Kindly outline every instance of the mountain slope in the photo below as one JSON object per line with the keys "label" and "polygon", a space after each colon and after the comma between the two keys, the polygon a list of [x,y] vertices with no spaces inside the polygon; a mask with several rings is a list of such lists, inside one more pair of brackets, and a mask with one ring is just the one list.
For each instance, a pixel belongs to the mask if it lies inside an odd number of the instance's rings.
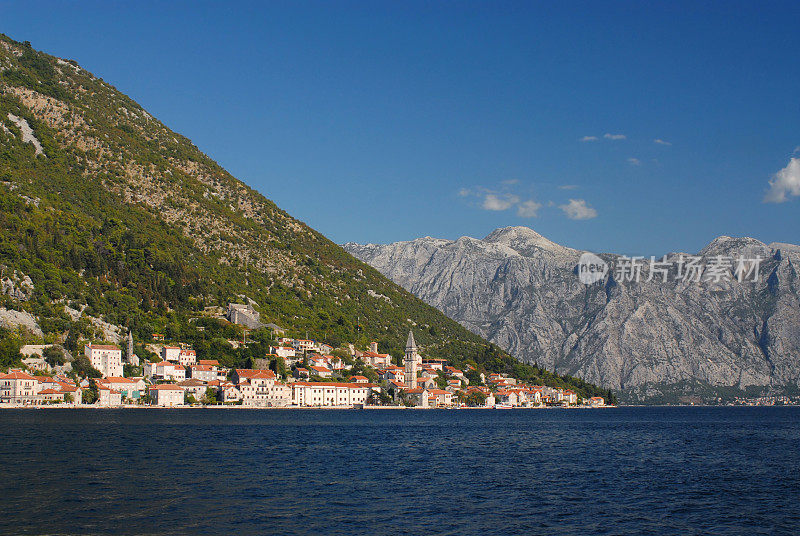
{"label": "mountain slope", "polygon": [[[606,282],[587,286],[580,282],[575,271],[581,252],[554,244],[528,228],[500,228],[482,240],[464,237],[454,241],[426,238],[386,245],[346,244],[345,248],[466,327],[529,362],[534,362],[560,373],[574,375],[621,393],[621,399],[631,402],[674,402],[694,395],[708,401],[738,395],[797,393],[800,382],[800,303],[798,299],[800,251],[796,246],[782,244],[769,246],[750,238],[719,237],[700,252],[704,265],[720,255],[727,257],[762,257],[759,282],[739,281],[687,283],[675,280],[674,267],[666,284],[658,276],[647,282],[648,270],[640,283],[619,280],[612,271]],[[619,256],[603,255],[607,262],[619,262]],[[676,261],[680,254],[672,254],[667,260]]]}
{"label": "mountain slope", "polygon": [[[381,350],[401,355],[405,337],[412,326],[426,353],[462,363],[470,359],[496,370],[520,367],[517,361],[410,294],[226,172],[181,135],[174,133],[126,96],[73,61],[55,58],[0,34],[0,278],[4,283],[0,306],[33,314],[45,339],[114,337],[114,329],[96,329],[101,319],[132,330],[141,341],[155,332],[196,344],[199,354],[220,351],[234,332],[203,332],[193,320],[231,301],[254,300],[264,322],[273,322],[298,335],[312,334],[333,344],[378,340]],[[551,382],[568,382],[595,393],[594,388],[573,380],[557,378],[532,367],[523,368],[530,377],[544,377]],[[22,294],[17,283],[30,277],[32,291]]]}

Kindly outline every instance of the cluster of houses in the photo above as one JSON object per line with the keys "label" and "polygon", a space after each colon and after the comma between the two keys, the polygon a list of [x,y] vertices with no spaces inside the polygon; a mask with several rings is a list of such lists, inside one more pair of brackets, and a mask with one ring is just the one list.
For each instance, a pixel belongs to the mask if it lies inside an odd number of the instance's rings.
{"label": "cluster of houses", "polygon": [[[82,403],[84,389],[96,389],[98,406],[118,406],[128,404],[146,404],[165,407],[174,407],[196,402],[258,407],[357,407],[377,402],[420,407],[455,407],[468,399],[486,406],[502,408],[553,405],[576,405],[579,397],[572,391],[544,386],[526,385],[504,374],[479,374],[469,365],[465,371],[449,366],[445,360],[425,359],[419,354],[413,332],[409,332],[402,366],[394,365],[390,355],[378,353],[377,343],[371,343],[369,351],[360,351],[350,346],[352,358],[373,369],[379,381],[371,382],[367,377],[350,373],[353,367],[340,357],[332,355],[333,347],[313,340],[281,338],[260,363],[265,368],[227,369],[216,360],[198,360],[195,351],[184,345],[164,345],[159,347],[161,361],[144,363],[141,377],[124,377],[123,350],[115,345],[87,344],[84,350],[85,356],[102,377],[92,381],[85,379],[78,383],[63,375],[34,375],[22,370],[12,370],[0,377],[0,404],[36,405],[57,403],[78,405]],[[283,379],[267,367],[270,361],[280,357],[292,372]],[[139,364],[130,338],[125,362]],[[594,406],[604,405],[603,398],[597,397],[584,402]],[[481,378],[480,385],[470,385],[468,376]]]}
{"label": "cluster of houses", "polygon": [[65,376],[32,375],[25,371],[18,369],[11,369],[7,374],[0,374],[0,404],[41,404],[56,403],[81,404],[82,388],[71,379]]}

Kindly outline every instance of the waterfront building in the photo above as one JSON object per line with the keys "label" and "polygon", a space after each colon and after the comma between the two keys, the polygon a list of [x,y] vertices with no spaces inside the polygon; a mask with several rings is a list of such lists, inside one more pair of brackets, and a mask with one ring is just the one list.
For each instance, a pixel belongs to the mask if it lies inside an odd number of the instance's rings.
{"label": "waterfront building", "polygon": [[34,377],[24,372],[17,370],[12,370],[7,374],[0,375],[0,402],[4,403],[27,404],[33,404],[38,402],[39,386],[38,380]]}
{"label": "waterfront building", "polygon": [[430,394],[428,389],[420,387],[414,387],[416,388],[407,389],[405,392],[411,402],[416,406],[425,408],[429,407],[430,401]]}
{"label": "waterfront building", "polygon": [[122,404],[122,397],[120,392],[102,384],[98,384],[97,388],[98,394],[98,399],[95,404],[101,406],[118,406]]}
{"label": "waterfront building", "polygon": [[150,386],[148,392],[151,398],[152,405],[167,407],[172,407],[184,404],[184,389],[178,385],[172,384],[159,384],[161,385]]}
{"label": "waterfront building", "polygon": [[316,406],[349,406],[365,403],[369,395],[376,386],[368,383],[309,382],[308,382],[300,381],[291,384],[292,394],[292,403],[297,406],[311,407]]}
{"label": "waterfront building", "polygon": [[97,379],[98,386],[102,385],[120,393],[122,399],[128,399],[137,400],[145,393],[146,385],[142,378],[107,377],[109,378]]}

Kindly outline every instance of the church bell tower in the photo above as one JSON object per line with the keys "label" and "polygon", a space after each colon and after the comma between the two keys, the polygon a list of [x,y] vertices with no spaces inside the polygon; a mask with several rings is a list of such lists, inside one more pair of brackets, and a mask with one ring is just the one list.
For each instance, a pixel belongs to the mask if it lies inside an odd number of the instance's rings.
{"label": "church bell tower", "polygon": [[408,337],[405,352],[404,364],[405,368],[404,374],[405,380],[406,389],[413,389],[417,387],[417,366],[419,359],[417,348],[412,331],[410,331]]}

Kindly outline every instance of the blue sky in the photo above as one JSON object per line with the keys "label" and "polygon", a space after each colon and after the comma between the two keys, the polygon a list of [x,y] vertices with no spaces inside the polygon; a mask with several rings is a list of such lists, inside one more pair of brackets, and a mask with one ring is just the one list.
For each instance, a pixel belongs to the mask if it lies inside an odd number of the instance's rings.
{"label": "blue sky", "polygon": [[525,225],[564,245],[591,250],[645,255],[698,250],[717,235],[752,236],[761,240],[800,243],[800,35],[800,3],[504,2],[303,2],[226,3],[0,2],[0,31],[54,55],[74,59],[139,102],[167,125],[188,137],[232,173],[337,242],[389,242],[429,235],[439,237],[484,236],[500,225]]}

